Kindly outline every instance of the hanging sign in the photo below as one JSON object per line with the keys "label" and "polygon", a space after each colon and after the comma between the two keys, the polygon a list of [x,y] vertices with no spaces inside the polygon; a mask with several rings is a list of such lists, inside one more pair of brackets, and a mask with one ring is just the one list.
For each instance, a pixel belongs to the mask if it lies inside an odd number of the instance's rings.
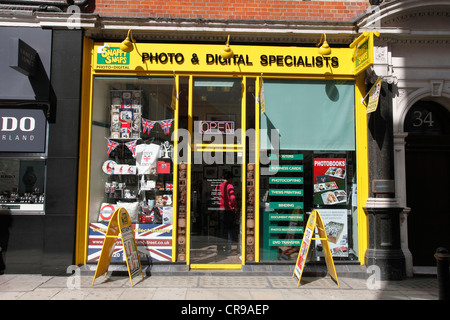
{"label": "hanging sign", "polygon": [[262,76],[260,78],[259,94],[257,97],[257,102],[260,106],[261,113],[262,115],[265,111],[265,105],[264,88],[264,84]]}
{"label": "hanging sign", "polygon": [[353,60],[355,69],[354,74],[357,75],[364,71],[373,64],[374,60],[374,53],[373,55],[374,47],[374,36],[379,37],[380,33],[378,31],[372,32],[374,31],[366,31],[362,34],[350,44],[350,48],[354,50]]}
{"label": "hanging sign", "polygon": [[235,130],[235,122],[233,121],[199,121],[199,133],[202,134],[234,134]]}
{"label": "hanging sign", "polygon": [[[317,210],[313,210],[311,213],[306,225],[306,229],[304,235],[297,260],[294,270],[293,277],[298,277],[298,285],[300,284],[302,273],[303,273],[306,260],[311,242],[311,240],[321,240],[323,251],[324,254],[328,272],[330,276],[337,284],[339,287],[339,283],[330,249],[324,225],[321,216]],[[317,226],[319,238],[315,238],[311,237],[315,234],[315,229]]]}
{"label": "hanging sign", "polygon": [[172,93],[171,108],[172,110],[176,110],[176,106],[179,99],[179,95],[177,85],[177,79],[175,75],[174,78]]}
{"label": "hanging sign", "polygon": [[144,278],[135,240],[130,217],[126,209],[122,208],[118,208],[114,213],[110,220],[98,262],[92,285],[94,285],[95,279],[104,274],[106,275],[112,256],[117,239],[121,239],[123,245],[126,263],[132,287],[134,278],[140,275]]}
{"label": "hanging sign", "polygon": [[21,39],[17,38],[12,38],[10,41],[11,54],[10,57],[10,67],[14,69],[27,76],[32,76],[35,74],[36,70],[38,55],[36,50]]}
{"label": "hanging sign", "polygon": [[366,112],[369,113],[376,111],[378,104],[380,95],[381,87],[381,77],[378,77],[377,81],[375,83],[370,90],[368,96],[369,94],[369,99]]}

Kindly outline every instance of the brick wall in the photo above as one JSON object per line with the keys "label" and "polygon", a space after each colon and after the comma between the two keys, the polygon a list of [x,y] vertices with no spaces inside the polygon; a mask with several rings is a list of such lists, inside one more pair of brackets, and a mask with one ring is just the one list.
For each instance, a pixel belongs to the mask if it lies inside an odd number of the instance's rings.
{"label": "brick wall", "polygon": [[370,6],[369,1],[346,0],[342,1],[330,0],[312,1],[290,0],[167,0],[140,1],[136,0],[96,0],[94,5],[90,5],[86,11],[96,13],[102,16],[135,17],[170,18],[208,19],[263,20],[286,20],[309,21],[325,21],[346,22],[352,20],[363,13]]}

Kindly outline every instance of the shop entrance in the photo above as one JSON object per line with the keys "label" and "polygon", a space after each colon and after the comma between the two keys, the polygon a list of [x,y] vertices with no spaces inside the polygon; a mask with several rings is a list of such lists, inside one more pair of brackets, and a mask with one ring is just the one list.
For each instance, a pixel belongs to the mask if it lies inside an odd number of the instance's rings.
{"label": "shop entrance", "polygon": [[[192,165],[192,176],[191,192],[192,201],[191,220],[191,237],[190,260],[191,264],[241,264],[240,232],[242,195],[241,179],[240,175],[241,167],[237,163],[238,157],[236,152],[229,153],[223,152],[223,158],[232,159],[232,163],[214,164],[209,165],[205,163]],[[208,154],[204,152],[194,152],[194,157],[203,156],[209,158]]]}
{"label": "shop entrance", "polygon": [[190,222],[190,265],[199,265],[219,264],[228,265],[241,265],[240,226],[242,211],[242,179],[241,175],[245,152],[243,140],[245,125],[243,119],[243,79],[229,78],[199,78],[193,78],[192,105],[192,142],[190,195],[191,199]]}
{"label": "shop entrance", "polygon": [[411,108],[405,120],[405,131],[409,133],[406,142],[406,173],[407,195],[407,206],[412,209],[408,217],[408,234],[409,248],[412,254],[414,266],[435,266],[436,262],[434,256],[437,247],[445,247],[450,248],[450,235],[449,231],[450,225],[448,203],[450,172],[449,164],[450,160],[450,116],[448,111],[440,105],[432,102],[418,102]]}

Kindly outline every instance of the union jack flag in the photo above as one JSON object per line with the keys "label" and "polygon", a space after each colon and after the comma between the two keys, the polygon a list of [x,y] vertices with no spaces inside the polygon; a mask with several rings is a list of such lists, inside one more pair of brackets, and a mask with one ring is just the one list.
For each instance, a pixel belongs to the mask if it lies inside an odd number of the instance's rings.
{"label": "union jack flag", "polygon": [[153,121],[142,118],[143,133],[147,133],[146,132],[150,133],[150,132],[154,126],[155,122],[156,121]]}
{"label": "union jack flag", "polygon": [[161,127],[162,128],[165,135],[168,135],[170,131],[171,126],[173,121],[173,119],[166,119],[168,120],[163,120],[159,121],[159,123]]}
{"label": "union jack flag", "polygon": [[[135,239],[138,251],[142,255],[152,256],[151,257],[153,261],[161,261],[168,262],[172,261],[172,224],[133,224],[132,226],[135,233]],[[88,255],[88,262],[95,262],[99,260],[105,237],[108,228],[108,224],[104,223],[90,223],[89,228]],[[112,256],[111,261],[125,262],[125,257],[122,242],[119,236],[115,244]]]}
{"label": "union jack flag", "polygon": [[174,190],[173,189],[173,184],[171,183],[166,183],[165,186],[165,190],[170,191]]}
{"label": "union jack flag", "polygon": [[136,153],[136,150],[137,140],[134,140],[126,143],[125,144],[132,153],[134,157]]}
{"label": "union jack flag", "polygon": [[111,140],[107,139],[107,154],[110,155],[110,153],[120,144],[116,142]]}

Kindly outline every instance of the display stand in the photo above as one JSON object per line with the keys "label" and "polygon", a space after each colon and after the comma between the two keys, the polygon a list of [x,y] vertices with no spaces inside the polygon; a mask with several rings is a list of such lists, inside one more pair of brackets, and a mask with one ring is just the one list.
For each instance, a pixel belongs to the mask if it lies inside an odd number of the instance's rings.
{"label": "display stand", "polygon": [[[293,276],[298,278],[298,282],[297,286],[299,286],[304,268],[310,245],[311,240],[320,240],[322,244],[323,250],[328,272],[330,276],[336,283],[340,287],[334,263],[329,245],[327,236],[323,222],[321,216],[317,210],[313,210],[311,213],[306,225],[306,228],[300,250],[295,267],[294,271]],[[311,236],[318,234],[320,238],[314,238]],[[315,233],[316,226],[318,230],[318,233]]]}
{"label": "display stand", "polygon": [[129,274],[131,284],[133,287],[133,279],[140,274],[144,280],[144,277],[134,236],[134,233],[129,215],[126,209],[122,208],[118,208],[114,213],[110,220],[100,256],[98,262],[92,285],[94,285],[95,279],[104,274],[106,275],[117,240],[117,239],[121,239],[124,250],[125,258]]}

